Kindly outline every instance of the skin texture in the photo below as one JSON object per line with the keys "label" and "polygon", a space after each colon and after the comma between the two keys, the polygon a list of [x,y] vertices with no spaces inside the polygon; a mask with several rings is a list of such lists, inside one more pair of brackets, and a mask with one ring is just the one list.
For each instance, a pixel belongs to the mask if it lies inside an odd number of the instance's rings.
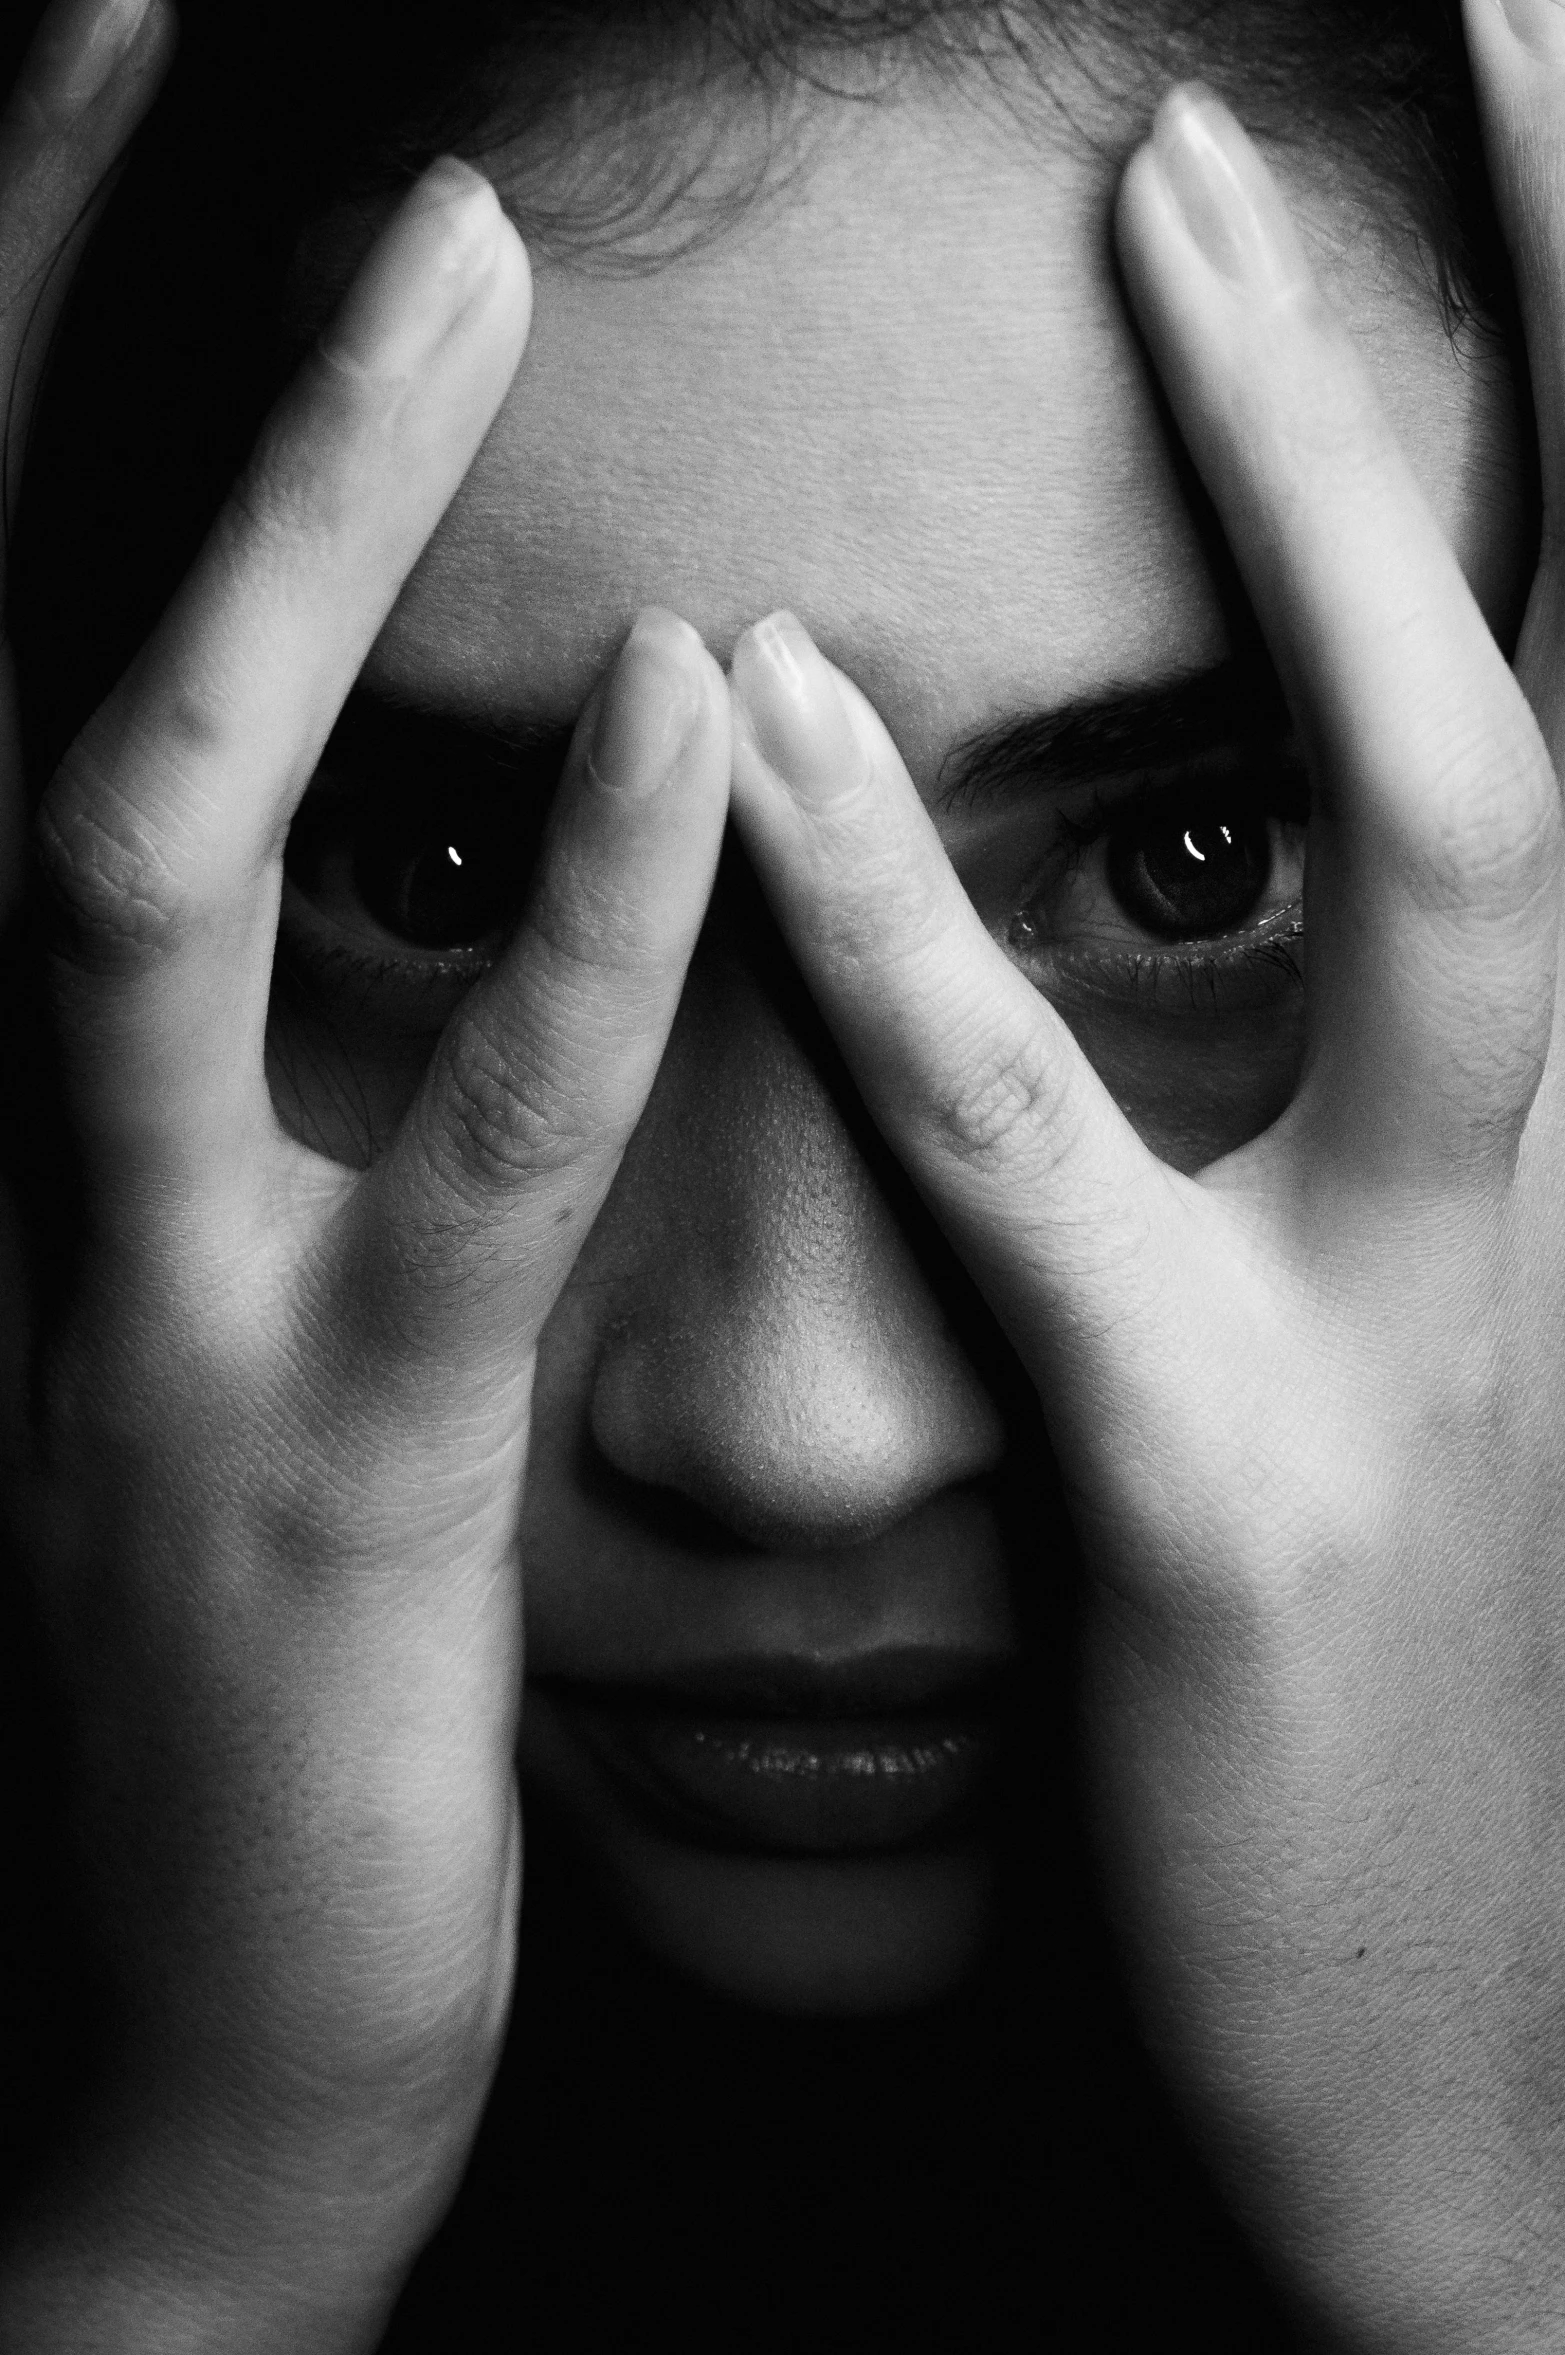
{"label": "skin texture", "polygon": [[[1009,1641],[975,1479],[1003,1453],[1005,1388],[907,1198],[863,1176],[753,940],[695,951],[728,805],[792,956],[866,1106],[1034,1384],[1062,1465],[1090,1581],[1086,1712],[1105,1854],[1154,2038],[1259,2238],[1342,2340],[1369,2349],[1544,2348],[1559,2337],[1559,1658],[1558,823],[1551,536],[1513,680],[1451,548],[1503,623],[1515,554],[1503,385],[1451,354],[1362,221],[1287,204],[1230,117],[1188,93],[1169,102],[1120,190],[1117,233],[1131,298],[1300,720],[1314,783],[1309,984],[1244,1008],[1237,1080],[1177,1119],[1155,1083],[1190,1046],[1185,1013],[1081,981],[1116,929],[1087,855],[1039,882],[1040,851],[928,820],[943,749],[975,724],[1211,660],[1218,620],[1123,331],[1093,297],[1101,360],[1064,291],[968,395],[1029,458],[1017,511],[991,495],[970,636],[949,570],[969,525],[959,499],[927,567],[948,603],[943,641],[892,560],[854,687],[786,616],[738,636],[727,686],[688,624],[644,614],[580,719],[523,916],[431,1048],[359,1001],[357,1143],[309,1054],[262,1055],[285,831],[359,670],[450,698],[458,598],[466,704],[511,656],[519,542],[516,430],[531,293],[523,250],[472,173],[437,167],[382,235],[169,615],[49,787],[37,847],[62,908],[52,979],[64,1081],[91,1214],[80,1285],[10,1415],[10,1492],[80,1727],[84,1895],[115,1957],[129,2025],[75,2150],[0,2264],[6,2331],[29,2348],[366,2348],[459,2169],[504,2028],[518,1864],[511,1762],[524,1568],[534,1677],[684,1639],[695,1565],[587,1540],[566,1478],[582,1428],[634,1492],[672,1491],[750,1546],[716,1563],[743,1638],[964,1623]],[[534,1709],[535,1757],[650,1939],[720,1985],[776,2001],[867,2008],[944,1986],[982,1928],[981,1864],[851,1868],[820,1885],[647,1851]],[[1517,166],[1559,145],[1565,46],[1475,3],[1472,31],[1517,252],[1549,255],[1565,226],[1555,179]],[[964,480],[946,395],[817,508],[795,556],[836,653],[870,595],[810,572],[884,480]],[[862,313],[878,326],[871,383],[923,381],[931,329],[888,351],[852,240],[822,276],[810,399]],[[539,335],[537,395],[624,374],[583,350],[599,288],[576,290],[574,364]],[[1031,464],[1039,380],[1120,386],[1124,409],[1052,410],[1045,466]],[[901,121],[919,169],[850,175],[901,197],[894,252],[935,179],[917,113]],[[1555,273],[1523,269],[1542,383],[1560,344]],[[644,442],[608,439],[632,515],[679,419]],[[789,365],[726,351],[749,432]],[[609,611],[550,717],[571,718],[626,618]],[[601,490],[544,536],[587,554],[614,506]],[[504,419],[387,632],[385,617],[507,399]],[[675,574],[721,652],[743,618]],[[665,284],[710,290],[747,250],[739,242]],[[981,341],[961,312],[938,345],[949,380]],[[697,451],[728,448],[724,406],[690,407]],[[31,124],[0,155],[7,177],[50,147]],[[1102,451],[1135,513],[1093,503]]]}
{"label": "skin texture", "polygon": [[[399,601],[367,674],[387,692],[506,724],[569,719],[640,601],[671,601],[724,657],[749,616],[785,600],[877,705],[927,802],[956,750],[985,727],[1204,669],[1229,649],[1228,621],[1116,279],[1107,216],[1114,180],[1101,155],[1046,115],[1039,138],[946,91],[914,88],[894,108],[829,108],[801,171],[715,243],[643,277],[541,266],[529,348],[492,434]],[[1018,1642],[1008,1556],[992,1494],[1010,1442],[983,1375],[950,1330],[950,1281],[926,1267],[777,1006],[776,987],[720,937],[698,964],[641,1131],[542,1345],[522,1540],[532,1677],[635,1678],[713,1656],[945,1643],[1011,1656]],[[872,2009],[936,1994],[966,1967],[982,1934],[990,1871],[981,1853],[829,1864],[723,1856],[646,1826],[544,1683],[523,1718],[524,1765],[573,1815],[613,1895],[658,1950],[722,1988],[789,2009]],[[1488,349],[1452,344],[1410,240],[1373,189],[1294,161],[1285,178],[1336,306],[1361,344],[1413,467],[1497,627],[1515,626],[1525,530],[1509,381]],[[1297,1068],[1293,1023],[1157,1024],[1136,1008],[1071,1001],[1072,1017],[1131,1117],[1165,1157],[1196,1167],[1262,1124]],[[367,1092],[376,1129],[390,1133],[420,1070],[369,1000],[344,1056],[326,1023],[289,1039],[287,1115],[350,1154],[336,1102]],[[987,924],[1001,936],[1060,820],[1045,779],[1001,820],[945,809],[940,831]],[[694,1556],[662,1533],[647,1492],[670,1491],[714,1518],[713,1546]],[[1060,1580],[1071,1541],[1056,1512],[1042,1554]],[[622,1479],[609,1501],[589,1470],[602,1458]],[[1102,883],[1078,922],[1102,924]]]}
{"label": "skin texture", "polygon": [[[794,603],[893,723],[921,791],[955,743],[996,717],[1196,666],[1218,649],[1222,624],[1122,300],[1109,235],[1113,167],[1061,128],[1034,143],[972,101],[916,86],[888,108],[829,107],[808,166],[705,251],[631,279],[539,264],[536,330],[494,434],[400,601],[371,670],[449,700],[573,714],[633,610],[660,584],[722,653],[758,605]],[[1337,157],[1277,159],[1336,305],[1367,346],[1397,435],[1485,597],[1514,596],[1508,403],[1492,369],[1451,345],[1412,244],[1384,196]]]}

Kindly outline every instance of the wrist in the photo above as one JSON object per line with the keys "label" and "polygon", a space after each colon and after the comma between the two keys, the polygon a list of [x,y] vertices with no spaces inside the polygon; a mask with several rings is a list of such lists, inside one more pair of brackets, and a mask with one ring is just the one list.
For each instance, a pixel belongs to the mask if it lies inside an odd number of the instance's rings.
{"label": "wrist", "polygon": [[21,2224],[0,2254],[0,2343],[13,2355],[218,2355],[369,2355],[379,2343],[406,2268],[353,2278],[339,2260],[322,2264],[301,2240],[290,2280],[267,2248],[244,2245],[235,2233],[220,2248],[199,2244],[182,2228],[141,2222],[134,2229],[88,2204],[74,2211],[60,2205]]}
{"label": "wrist", "polygon": [[368,2355],[379,2343],[404,2278],[445,2205],[452,2183],[392,2182],[372,2167],[354,2171],[292,2149],[284,2156],[251,2134],[221,2148],[210,2133],[193,2131],[181,2138],[149,2137],[139,2146],[101,2136],[79,2138],[13,2222],[0,2249],[0,2344],[12,2355],[245,2355]]}
{"label": "wrist", "polygon": [[198,2256],[185,2245],[116,2245],[101,2238],[92,2219],[82,2218],[8,2248],[0,2258],[0,2343],[14,2355],[217,2355],[371,2355],[383,2334],[399,2283],[340,2288],[335,2293],[286,2284],[246,2266],[235,2251],[216,2261]]}

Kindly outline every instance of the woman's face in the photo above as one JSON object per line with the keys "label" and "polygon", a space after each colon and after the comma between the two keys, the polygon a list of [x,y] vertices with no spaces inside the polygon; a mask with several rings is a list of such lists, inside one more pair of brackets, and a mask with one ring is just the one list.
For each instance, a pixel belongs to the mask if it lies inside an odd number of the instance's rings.
{"label": "woman's face", "polygon": [[[631,276],[540,265],[531,345],[499,424],[394,614],[295,843],[277,1016],[276,1085],[288,1116],[351,1157],[407,1104],[440,1024],[514,905],[559,741],[643,601],[677,608],[724,658],[745,623],[786,603],[880,708],[984,918],[1062,1009],[1141,1132],[1169,1160],[1194,1168],[1263,1127],[1286,1099],[1300,1052],[1302,813],[1298,765],[1170,444],[1112,275],[1109,166],[1081,143],[931,90],[884,109],[820,101],[807,169],[687,256]],[[1071,1553],[997,1339],[878,1156],[740,873],[726,876],[654,1097],[541,1348],[523,1529],[528,1672],[523,1769],[573,1825],[610,1893],[652,1948],[721,1990],[791,2009],[873,2010],[932,1998],[964,1974],[986,1935],[997,1807],[1045,1705],[1018,1668],[1018,1599],[1063,1588]],[[1507,626],[1524,557],[1513,410],[1503,371],[1453,347],[1408,239],[1330,155],[1278,158],[1419,475],[1497,626]],[[375,697],[419,708],[377,725]]]}

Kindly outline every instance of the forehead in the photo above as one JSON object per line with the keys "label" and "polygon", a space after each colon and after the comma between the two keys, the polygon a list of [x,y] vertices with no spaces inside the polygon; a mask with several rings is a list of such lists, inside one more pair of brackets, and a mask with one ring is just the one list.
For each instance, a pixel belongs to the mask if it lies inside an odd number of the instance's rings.
{"label": "forehead", "polygon": [[[1223,626],[1160,413],[1115,283],[1108,224],[1114,172],[1085,141],[1042,119],[1025,132],[947,91],[920,91],[883,106],[821,101],[800,168],[717,235],[657,269],[630,275],[538,263],[533,335],[502,416],[395,612],[373,664],[379,675],[460,706],[569,717],[642,602],[670,604],[723,656],[746,622],[787,603],[883,709],[916,772],[928,777],[953,740],[1010,713],[1167,675],[1221,655]],[[1419,474],[1472,569],[1495,563],[1510,408],[1492,374],[1454,352],[1431,293],[1325,155],[1281,164],[1337,303],[1358,331]]]}

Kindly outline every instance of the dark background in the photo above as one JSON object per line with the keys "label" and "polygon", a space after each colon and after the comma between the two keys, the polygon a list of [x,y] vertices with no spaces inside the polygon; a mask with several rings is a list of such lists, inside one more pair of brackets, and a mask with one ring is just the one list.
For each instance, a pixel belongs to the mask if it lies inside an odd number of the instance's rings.
{"label": "dark background", "polygon": [[[1054,1628],[1044,1656],[1062,1663],[1059,1690],[1037,1696],[1043,1756],[1011,1829],[1015,1899],[991,1970],[958,2004],[897,2023],[780,2023],[702,1997],[641,1959],[588,1892],[567,1845],[533,1809],[516,2021],[468,2177],[451,2216],[415,2271],[386,2344],[389,2355],[614,2347],[661,2339],[687,2350],[1021,2349],[1150,2350],[1187,2335],[1211,2355],[1281,2355],[1294,2344],[1280,2311],[1179,2128],[1136,2039],[1079,1839],[1070,1761],[1069,1628]],[[74,1917],[68,1831],[68,1739],[15,1562],[0,1559],[0,2203],[14,2203],[67,2130],[113,2011],[89,1925]],[[116,445],[112,416],[88,417],[78,397],[63,404],[42,458],[59,476],[93,444],[83,475],[102,483],[168,472],[167,453]],[[71,686],[119,659],[130,603],[148,591],[75,573]],[[191,450],[195,482],[152,568],[173,572],[230,453]],[[214,324],[184,285],[144,330],[210,340]],[[8,84],[39,9],[15,1],[0,13],[0,84]],[[255,358],[234,328],[235,374]]]}

